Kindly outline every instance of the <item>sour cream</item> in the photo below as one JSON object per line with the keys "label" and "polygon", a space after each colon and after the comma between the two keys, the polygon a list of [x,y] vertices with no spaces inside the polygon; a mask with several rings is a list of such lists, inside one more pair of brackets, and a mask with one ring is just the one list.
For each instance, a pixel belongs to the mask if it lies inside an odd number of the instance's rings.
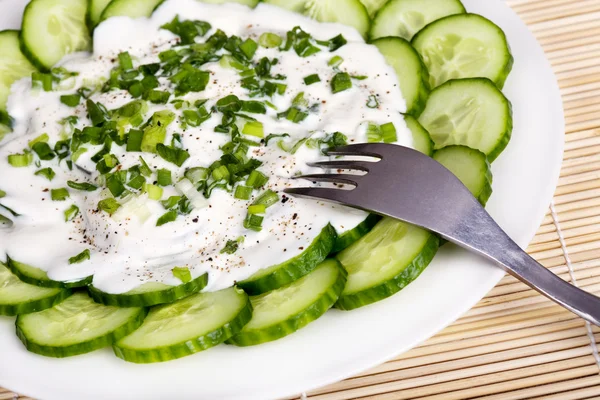
{"label": "sour cream", "polygon": [[[158,52],[171,48],[177,36],[159,27],[176,17],[210,22],[212,28],[206,37],[219,28],[227,34],[257,40],[263,32],[274,32],[284,37],[287,31],[298,25],[318,40],[327,40],[341,33],[349,42],[335,52],[323,51],[304,59],[293,52],[259,47],[254,59],[266,57],[279,59],[271,73],[285,75],[286,93],[269,99],[277,110],[268,109],[267,114],[252,114],[264,126],[265,136],[271,133],[289,133],[284,143],[294,143],[303,138],[321,138],[331,132],[343,132],[351,143],[366,142],[365,123],[394,123],[399,144],[412,147],[412,140],[401,114],[406,108],[395,73],[375,47],[367,44],[354,29],[340,24],[320,23],[273,6],[260,4],[253,10],[238,4],[215,5],[189,0],[168,0],[149,18],[114,17],[100,24],[94,32],[94,53],[68,56],[60,64],[68,70],[80,73],[64,89],[47,92],[32,89],[31,79],[27,78],[13,84],[7,110],[15,120],[14,132],[0,142],[0,189],[7,193],[0,203],[20,214],[14,218],[0,207],[0,212],[14,221],[12,228],[0,229],[0,260],[6,256],[44,270],[52,280],[73,281],[93,275],[93,285],[107,293],[124,293],[147,282],[160,282],[171,285],[182,284],[171,272],[174,267],[188,267],[193,278],[209,273],[207,291],[226,288],[264,268],[281,263],[302,253],[329,222],[340,234],[353,228],[366,217],[366,213],[325,202],[283,196],[283,188],[308,184],[290,179],[297,174],[321,172],[305,166],[307,162],[324,159],[318,149],[301,146],[294,155],[273,144],[250,149],[251,155],[264,163],[259,169],[269,177],[268,188],[278,192],[281,201],[267,209],[261,232],[256,232],[242,227],[249,201],[236,200],[231,193],[217,188],[209,199],[201,200],[192,213],[162,226],[156,226],[157,219],[166,212],[161,204],[142,195],[124,205],[113,217],[97,210],[98,201],[107,196],[105,191],[83,192],[70,189],[70,197],[64,201],[51,201],[50,189],[67,188],[66,180],[93,182],[98,175],[91,158],[102,146],[89,146],[71,171],[56,159],[23,168],[12,167],[7,160],[7,155],[24,152],[31,140],[44,133],[48,134],[51,147],[65,136],[65,127],[58,122],[72,115],[79,116],[78,128],[90,124],[84,104],[71,108],[58,101],[61,95],[73,93],[75,87],[95,85],[107,79],[120,51],[128,51],[136,65],[158,62]],[[198,127],[183,129],[178,118],[169,126],[165,143],[170,143],[174,133],[181,133],[183,146],[191,156],[180,169],[155,154],[128,152],[113,143],[112,150],[124,170],[137,165],[141,154],[152,170],[167,168],[173,172],[174,181],[181,179],[186,168],[208,166],[222,155],[221,147],[230,140],[229,136],[213,131],[221,121],[221,115],[214,115]],[[183,95],[183,100],[207,99],[207,109],[224,96],[234,94],[243,100],[250,100],[248,91],[241,87],[239,73],[214,62],[200,67],[211,72],[211,79],[205,91]],[[310,104],[319,106],[301,123],[276,118],[276,114],[289,108],[300,91]],[[340,69],[354,76],[366,76],[365,80],[354,80],[351,89],[333,95],[330,82],[336,73],[328,63],[333,56],[344,58]],[[106,93],[97,92],[90,98],[112,110],[133,100],[125,90],[114,90]],[[168,109],[180,116],[181,112],[172,104],[150,105],[146,118],[156,111]],[[91,252],[90,260],[69,265],[68,259],[87,249]],[[234,254],[221,253],[227,241],[243,238]],[[67,223],[63,212],[73,205],[79,207],[80,215]],[[50,166],[57,175],[50,181],[33,173]],[[303,78],[317,73],[322,81],[306,86]],[[377,96],[378,108],[367,107],[370,96]],[[178,193],[173,189],[166,189],[162,199]],[[161,88],[166,88],[167,81],[160,78]]]}

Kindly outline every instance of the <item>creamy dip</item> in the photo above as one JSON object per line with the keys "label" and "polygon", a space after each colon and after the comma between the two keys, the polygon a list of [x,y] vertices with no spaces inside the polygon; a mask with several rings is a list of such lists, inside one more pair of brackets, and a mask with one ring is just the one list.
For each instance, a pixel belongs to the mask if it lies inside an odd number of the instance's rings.
{"label": "creamy dip", "polygon": [[[214,5],[188,0],[168,0],[148,19],[110,18],[94,30],[94,53],[70,55],[59,64],[78,75],[61,82],[52,92],[32,88],[32,80],[27,78],[14,83],[8,103],[8,112],[15,120],[13,133],[6,136],[0,144],[0,190],[6,192],[0,203],[20,215],[14,216],[0,206],[0,213],[14,221],[10,228],[0,229],[0,260],[6,255],[18,261],[44,270],[52,280],[73,281],[93,275],[93,285],[107,293],[124,293],[146,282],[160,282],[172,285],[182,284],[172,271],[174,267],[188,267],[193,278],[209,272],[208,291],[228,287],[262,269],[285,261],[303,252],[329,222],[340,234],[353,228],[366,217],[365,213],[329,203],[285,196],[281,191],[286,187],[307,185],[307,181],[291,180],[295,174],[321,172],[306,166],[306,162],[326,159],[319,150],[300,139],[323,139],[335,132],[344,133],[348,143],[367,142],[366,124],[394,124],[398,145],[411,146],[413,141],[400,113],[406,109],[395,74],[375,47],[367,44],[353,28],[337,24],[320,23],[272,6],[261,4],[253,10],[238,4]],[[92,158],[103,146],[86,143],[87,152],[80,154],[70,171],[64,160],[39,161],[34,153],[32,165],[17,168],[8,163],[9,154],[23,154],[32,140],[45,133],[51,148],[75,129],[90,125],[84,99],[75,108],[62,104],[59,96],[73,94],[78,87],[102,86],[119,62],[118,53],[128,51],[135,66],[159,62],[158,54],[177,44],[178,36],[160,27],[178,15],[182,19],[207,21],[212,27],[207,34],[194,40],[200,44],[219,28],[227,34],[257,41],[263,32],[273,32],[285,39],[287,31],[298,25],[316,40],[328,40],[342,33],[348,43],[333,52],[324,47],[314,55],[302,57],[295,52],[259,46],[253,58],[255,62],[264,57],[279,59],[270,72],[286,76],[277,82],[287,85],[285,93],[250,98],[250,92],[240,85],[240,72],[216,60],[198,67],[211,73],[205,90],[176,97],[190,103],[204,98],[207,111],[221,98],[234,94],[241,100],[270,101],[265,114],[249,114],[263,125],[264,135],[285,133],[289,135],[249,149],[248,156],[263,162],[258,169],[270,179],[264,188],[253,192],[250,200],[236,200],[231,190],[215,189],[208,199],[189,187],[189,181],[163,188],[162,201],[176,195],[188,194],[192,211],[160,226],[156,222],[168,211],[160,201],[149,199],[147,192],[131,190],[129,196],[115,199],[122,205],[113,215],[98,209],[98,202],[110,197]],[[149,104],[143,120],[149,119],[155,111],[170,110],[178,117],[168,127],[164,144],[170,144],[175,134],[180,134],[182,147],[191,156],[179,167],[154,153],[126,151],[125,147],[113,143],[109,151],[118,159],[117,169],[125,170],[139,164],[141,155],[154,174],[146,180],[151,184],[157,180],[156,171],[162,168],[170,170],[174,184],[182,179],[186,170],[195,167],[207,167],[224,154],[220,148],[231,140],[230,135],[214,131],[221,122],[222,114],[215,112],[198,127],[182,124],[182,109],[170,102],[177,98],[172,94],[168,104]],[[248,205],[267,188],[278,193],[279,201],[265,210],[262,228],[259,232],[244,227]],[[108,92],[96,91],[89,98],[111,111],[134,100],[127,90],[114,89]],[[276,115],[289,109],[301,91],[309,110],[306,118],[297,123]],[[352,76],[352,88],[333,94],[331,80],[340,70]],[[96,184],[100,189],[93,191],[74,190],[66,185],[68,180]],[[61,201],[51,200],[52,189],[67,188],[69,197]],[[88,249],[90,258],[72,264],[68,260]],[[159,90],[173,90],[170,82],[159,74]],[[34,172],[50,167],[56,175],[51,180]],[[66,221],[65,214],[74,204],[80,211],[71,221]],[[228,241],[235,241],[238,247],[233,253],[222,252]],[[303,78],[317,73],[321,81],[307,85]],[[78,121],[71,127],[60,120],[77,115]],[[331,59],[337,55],[344,60],[338,67],[332,67]],[[299,143],[294,154],[289,150]],[[259,138],[243,135],[252,141]]]}

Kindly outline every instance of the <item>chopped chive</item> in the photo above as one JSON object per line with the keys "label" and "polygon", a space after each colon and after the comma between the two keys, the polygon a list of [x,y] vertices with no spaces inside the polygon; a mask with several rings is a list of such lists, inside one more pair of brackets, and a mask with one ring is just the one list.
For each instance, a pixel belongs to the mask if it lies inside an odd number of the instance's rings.
{"label": "chopped chive", "polygon": [[177,148],[171,146],[167,146],[161,143],[156,145],[156,150],[157,154],[167,161],[172,163],[180,167],[181,167],[186,160],[190,157],[190,154],[185,150]]}
{"label": "chopped chive", "polygon": [[72,221],[78,214],[79,212],[79,208],[75,205],[71,205],[69,208],[64,211],[65,221],[66,222]]}
{"label": "chopped chive", "polygon": [[72,257],[68,259],[69,264],[73,264],[80,263],[86,260],[89,260],[91,256],[90,257],[90,252],[88,248],[77,255]]}
{"label": "chopped chive", "polygon": [[209,171],[207,168],[201,167],[195,167],[187,170],[184,175],[192,184],[196,184],[199,182],[208,178]]}
{"label": "chopped chive", "polygon": [[152,184],[146,184],[145,186],[145,190],[148,194],[148,197],[153,200],[157,201],[161,199],[163,195],[163,188],[160,187]]}
{"label": "chopped chive", "polygon": [[168,186],[172,184],[172,178],[171,171],[167,169],[159,169],[157,172],[157,184],[160,186]]}
{"label": "chopped chive", "polygon": [[246,181],[246,185],[250,186],[256,189],[261,187],[265,185],[268,181],[268,177],[264,174],[261,172],[257,170],[253,170],[249,175]]}
{"label": "chopped chive", "polygon": [[256,52],[258,46],[256,42],[248,37],[239,47],[240,49],[247,58],[247,59],[251,60]]}
{"label": "chopped chive", "polygon": [[336,36],[330,39],[329,38],[328,44],[329,50],[332,52],[347,44],[347,41],[342,34],[340,34]]}
{"label": "chopped chive", "polygon": [[71,95],[61,95],[60,98],[61,103],[62,103],[70,107],[75,107],[80,104],[81,96],[77,94],[73,94]]}
{"label": "chopped chive", "polygon": [[55,154],[49,145],[45,142],[37,142],[32,146],[32,150],[37,154],[40,160],[45,160],[45,161],[54,159],[55,158]]}
{"label": "chopped chive", "polygon": [[283,40],[280,36],[274,33],[268,32],[266,32],[261,34],[259,38],[259,45],[266,48],[274,48],[279,46],[282,44]]}
{"label": "chopped chive", "polygon": [[351,79],[348,73],[343,72],[339,72],[332,78],[331,83],[332,91],[334,94],[350,89],[352,85]]}
{"label": "chopped chive", "polygon": [[[243,224],[244,228],[256,231],[261,231],[262,229],[262,223],[265,217],[254,214],[249,213],[244,220]],[[249,206],[252,207],[258,207],[256,206]]]}
{"label": "chopped chive", "polygon": [[139,160],[141,164],[140,171],[143,176],[149,177],[152,173],[152,172],[150,168],[146,162],[143,157],[142,158],[140,155]]}
{"label": "chopped chive", "polygon": [[42,176],[51,181],[55,176],[56,175],[52,168],[45,168],[37,171],[36,171],[34,175],[38,176]]}
{"label": "chopped chive", "polygon": [[318,74],[314,74],[306,76],[304,79],[303,78],[305,84],[308,85],[310,85],[321,81],[321,80]]}
{"label": "chopped chive", "polygon": [[382,139],[384,143],[392,143],[397,141],[397,132],[393,123],[389,122],[384,124],[380,126],[381,136]]}
{"label": "chopped chive", "polygon": [[131,129],[128,133],[127,139],[126,150],[126,151],[131,152],[135,151],[137,152],[141,151],[142,140],[143,138],[143,133],[141,130],[137,129]]}
{"label": "chopped chive", "polygon": [[343,60],[344,61],[342,57],[336,55],[329,60],[328,65],[333,67],[337,67],[342,64]]}
{"label": "chopped chive", "polygon": [[32,72],[32,88],[41,88],[45,91],[52,91],[52,75],[48,73],[36,72]]}
{"label": "chopped chive", "polygon": [[70,197],[68,190],[65,188],[59,188],[57,189],[51,189],[51,199],[54,201],[64,201],[68,198]]}
{"label": "chopped chive", "polygon": [[122,52],[118,54],[119,63],[122,69],[126,71],[133,69],[133,63],[130,54],[127,52]]}
{"label": "chopped chive", "polygon": [[360,80],[364,80],[368,78],[368,76],[366,75],[351,75],[350,77],[353,79]]}
{"label": "chopped chive", "polygon": [[47,142],[49,141],[49,137],[47,133],[45,133],[28,142],[29,147],[32,148],[36,143],[43,142]]}
{"label": "chopped chive", "polygon": [[250,186],[238,185],[235,190],[234,197],[235,199],[244,200],[249,200],[251,196],[253,189],[254,188]]}
{"label": "chopped chive", "polygon": [[10,155],[7,157],[9,164],[13,167],[25,167],[30,165],[33,161],[33,157],[31,153],[27,151],[26,150],[24,154],[16,154]]}
{"label": "chopped chive", "polygon": [[98,209],[106,212],[110,215],[114,214],[121,206],[116,199],[112,198],[109,198],[99,201],[98,205]]}
{"label": "chopped chive", "polygon": [[273,191],[269,189],[262,193],[252,204],[253,205],[265,205],[267,208],[274,204],[275,204],[279,201],[279,197],[276,192]]}
{"label": "chopped chive", "polygon": [[178,215],[176,211],[172,210],[171,210],[161,216],[157,221],[156,226],[161,226],[170,222],[172,222],[176,220]]}
{"label": "chopped chive", "polygon": [[84,154],[88,149],[84,147],[81,147],[75,151],[71,156],[71,160],[74,162],[76,162],[82,154]]}
{"label": "chopped chive", "polygon": [[189,268],[185,267],[174,267],[172,270],[173,276],[181,281],[181,282],[186,283],[190,282],[192,279],[191,272],[190,274]]}
{"label": "chopped chive", "polygon": [[82,191],[87,191],[91,192],[96,190],[99,188],[98,187],[94,185],[87,182],[81,182],[67,181],[67,185],[71,188]]}
{"label": "chopped chive", "polygon": [[213,170],[212,173],[212,177],[215,181],[219,181],[225,179],[229,179],[230,175],[230,173],[226,165],[221,165]]}
{"label": "chopped chive", "polygon": [[264,128],[262,123],[258,121],[249,121],[247,122],[246,122],[242,130],[243,135],[244,134],[249,135],[261,138],[265,137],[264,136]]}
{"label": "chopped chive", "polygon": [[370,108],[376,108],[379,106],[379,102],[376,95],[370,95],[366,104],[367,107]]}

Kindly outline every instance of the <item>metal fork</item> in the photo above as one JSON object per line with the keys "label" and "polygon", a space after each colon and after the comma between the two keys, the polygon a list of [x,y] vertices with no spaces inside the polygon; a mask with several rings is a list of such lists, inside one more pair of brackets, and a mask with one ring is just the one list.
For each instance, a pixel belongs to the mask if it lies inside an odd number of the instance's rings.
{"label": "metal fork", "polygon": [[545,296],[593,324],[600,326],[600,298],[584,291],[566,282],[538,263],[518,246],[498,225],[455,175],[433,159],[412,149],[396,145],[379,143],[346,145],[327,152],[331,156],[365,156],[379,159],[374,161],[335,160],[309,163],[308,166],[338,170],[359,170],[367,173],[363,175],[343,173],[331,173],[307,175],[297,177],[316,182],[327,182],[355,186],[349,190],[325,187],[309,187],[289,188],[284,191],[288,194],[326,200],[401,220],[424,228],[437,233],[447,240],[496,262],[502,268]]}

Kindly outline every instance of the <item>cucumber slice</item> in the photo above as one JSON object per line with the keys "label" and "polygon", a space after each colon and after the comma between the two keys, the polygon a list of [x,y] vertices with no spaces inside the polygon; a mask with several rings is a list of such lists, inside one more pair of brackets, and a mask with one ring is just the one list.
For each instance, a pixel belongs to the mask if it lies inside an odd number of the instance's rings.
{"label": "cucumber slice", "polygon": [[172,286],[157,282],[148,282],[130,291],[120,294],[111,294],[102,291],[92,285],[88,286],[88,290],[91,296],[96,302],[111,306],[126,307],[146,307],[159,304],[170,303],[198,292],[204,288],[208,282],[208,274],[205,273],[189,282],[176,286]]}
{"label": "cucumber slice", "polygon": [[391,0],[384,5],[377,13],[374,18],[370,32],[370,39],[375,39],[388,36],[398,36],[410,41],[416,33],[428,24],[441,18],[451,15],[465,13],[465,8],[459,0]]}
{"label": "cucumber slice", "polygon": [[92,282],[92,275],[86,278],[78,281],[68,282],[64,282],[52,280],[48,277],[47,273],[41,269],[24,264],[7,257],[7,265],[16,276],[22,281],[36,286],[52,288],[73,288],[86,286]]}
{"label": "cucumber slice", "polygon": [[387,1],[388,0],[360,0],[361,2],[366,8],[370,17],[372,18],[376,13],[379,9],[380,10]]}
{"label": "cucumber slice", "polygon": [[312,271],[320,263],[324,260],[331,251],[337,236],[335,229],[329,224],[327,224],[309,246],[300,254],[282,263],[261,270],[245,280],[236,283],[250,295],[258,295],[284,286],[298,279]]}
{"label": "cucumber slice", "polygon": [[0,54],[2,54],[2,58],[0,58],[0,110],[6,110],[6,103],[10,93],[11,85],[17,80],[32,74],[36,69],[22,53],[19,46],[19,31],[13,30],[0,31]]}
{"label": "cucumber slice", "polygon": [[239,346],[250,346],[279,339],[296,331],[322,316],[335,303],[345,286],[347,274],[336,259],[328,259],[306,276],[286,286],[261,295],[250,298],[253,309],[252,319],[238,334],[229,339],[227,343]]}
{"label": "cucumber slice", "polygon": [[275,5],[295,12],[301,13],[320,22],[335,22],[354,27],[363,37],[366,37],[370,27],[370,19],[366,7],[358,0],[263,0],[264,3]]}
{"label": "cucumber slice", "polygon": [[439,240],[437,236],[425,230],[391,218],[383,218],[369,233],[336,256],[348,272],[348,280],[345,288],[335,306],[340,309],[347,310],[353,309],[379,301],[392,295],[399,291],[419,276],[435,255],[439,246]]}
{"label": "cucumber slice", "polygon": [[102,13],[99,21],[103,21],[111,17],[120,16],[127,16],[132,18],[149,17],[157,6],[165,0],[111,0]]}
{"label": "cucumber slice", "polygon": [[25,283],[19,280],[4,264],[0,263],[0,315],[4,315],[11,316],[39,311],[49,308],[59,303],[72,294],[71,291],[54,288],[42,288]]}
{"label": "cucumber slice", "polygon": [[512,68],[513,60],[505,34],[497,25],[482,16],[475,14],[460,14],[443,18],[430,24],[418,33],[412,40],[413,45],[422,57],[429,70],[431,88],[436,87],[451,79],[478,77],[489,78],[501,89]]}
{"label": "cucumber slice", "polygon": [[413,116],[409,115],[404,115],[404,120],[409,130],[411,131],[413,140],[413,148],[418,151],[429,156],[433,155],[434,144],[428,132],[423,127]]}
{"label": "cucumber slice", "polygon": [[48,70],[66,55],[73,52],[91,49],[91,39],[85,21],[87,6],[87,0],[32,0],[25,9],[22,22],[21,41],[21,50],[34,65],[42,70]]}
{"label": "cucumber slice", "polygon": [[236,3],[242,4],[254,8],[259,2],[259,0],[198,0],[205,3],[215,4]]}
{"label": "cucumber slice", "polygon": [[419,122],[429,133],[435,144],[435,150],[451,145],[462,145],[479,150],[486,154],[490,163],[504,150],[510,139],[512,131],[512,115],[511,104],[498,88],[489,80],[484,78],[470,78],[472,79],[451,80],[431,92],[426,107],[419,118]]}
{"label": "cucumber slice", "polygon": [[149,363],[166,361],[190,355],[217,345],[228,339],[239,332],[250,320],[252,316],[252,306],[246,293],[239,289],[232,287],[221,291],[196,294],[171,304],[161,306],[151,309],[142,326],[137,330],[117,342],[113,347],[116,355],[124,360],[137,363]]}
{"label": "cucumber slice", "polygon": [[111,1],[112,0],[89,0],[88,7],[86,15],[86,22],[90,31],[100,22],[102,13]]}
{"label": "cucumber slice", "polygon": [[402,95],[406,101],[407,113],[417,116],[422,112],[429,94],[429,77],[428,72],[419,55],[409,42],[403,39],[396,37],[388,37],[378,39],[372,42],[384,56],[388,64],[393,67],[397,75]]}
{"label": "cucumber slice", "polygon": [[19,315],[16,322],[17,335],[26,347],[28,351],[50,357],[62,358],[91,352],[106,347],[135,330],[142,324],[146,314],[146,310],[142,308],[121,308],[101,305],[96,303],[84,292],[77,292],[61,303],[49,309],[31,314]]}
{"label": "cucumber slice", "polygon": [[470,190],[474,197],[478,199],[481,204],[485,205],[492,193],[492,175],[490,165],[485,155],[477,150],[462,146],[449,146],[435,152],[433,158],[440,163],[458,177],[465,186]]}
{"label": "cucumber slice", "polygon": [[354,228],[350,230],[338,235],[333,247],[330,253],[336,253],[346,248],[370,231],[381,218],[381,217],[375,214],[370,214],[369,216]]}

